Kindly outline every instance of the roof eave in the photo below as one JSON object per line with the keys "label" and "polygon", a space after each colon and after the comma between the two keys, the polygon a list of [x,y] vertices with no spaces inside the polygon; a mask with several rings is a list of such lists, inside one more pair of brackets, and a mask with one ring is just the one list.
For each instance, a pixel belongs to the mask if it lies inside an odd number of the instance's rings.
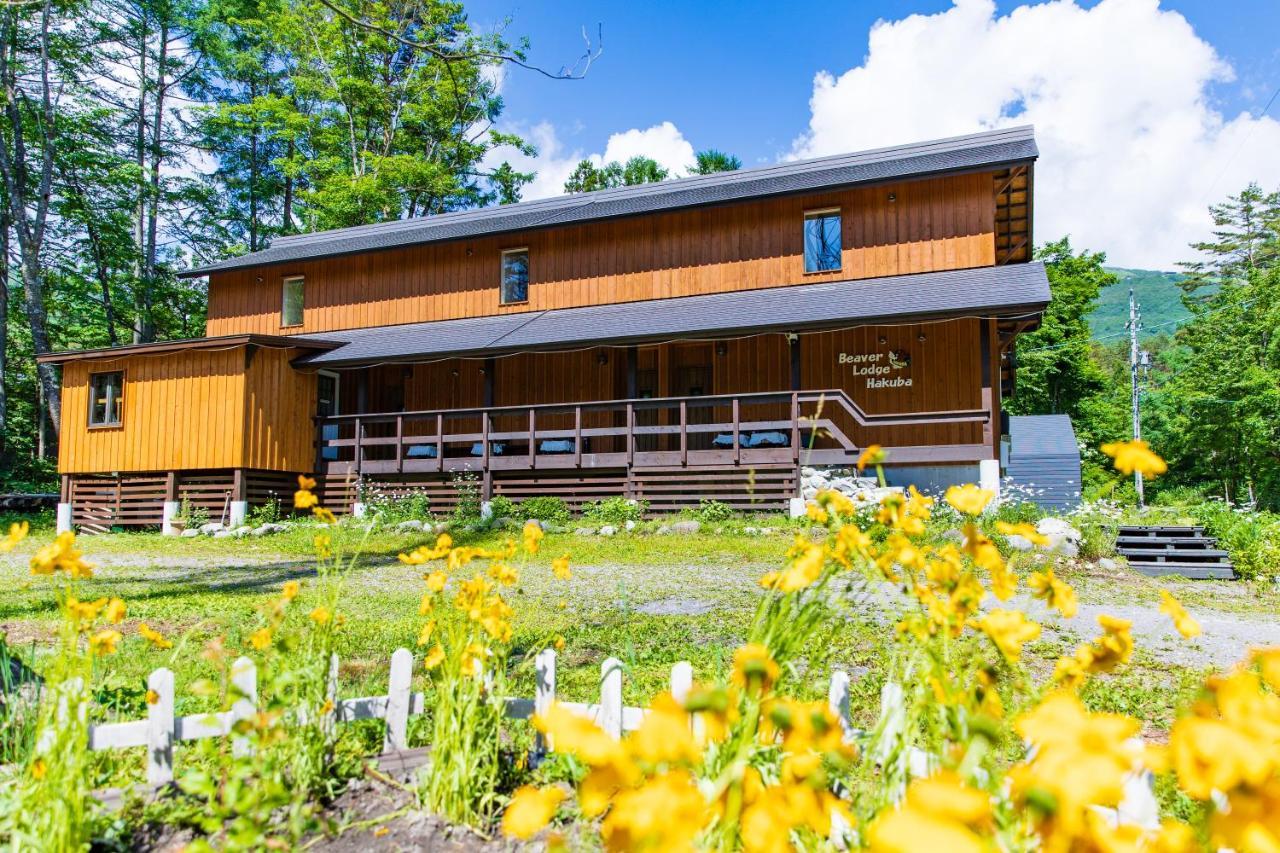
{"label": "roof eave", "polygon": [[279,348],[292,348],[316,351],[327,351],[343,346],[346,342],[301,336],[297,337],[255,334],[250,333],[108,347],[53,352],[37,356],[36,361],[42,364],[60,364],[73,361],[102,360],[111,360],[133,356],[156,355],[174,352],[255,346]]}

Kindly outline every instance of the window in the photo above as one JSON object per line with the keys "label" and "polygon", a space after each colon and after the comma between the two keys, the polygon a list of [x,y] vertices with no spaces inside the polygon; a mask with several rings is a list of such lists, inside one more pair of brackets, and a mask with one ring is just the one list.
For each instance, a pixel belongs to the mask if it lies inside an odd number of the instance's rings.
{"label": "window", "polygon": [[330,417],[339,414],[339,378],[338,374],[326,371],[319,371],[317,377],[317,415],[324,417]]}
{"label": "window", "polygon": [[842,264],[841,255],[841,218],[839,208],[806,212],[804,219],[804,251],[805,273],[839,270]]}
{"label": "window", "polygon": [[304,278],[300,276],[286,277],[283,282],[281,326],[296,326],[303,324],[304,296]]}
{"label": "window", "polygon": [[120,426],[122,418],[123,394],[123,371],[90,374],[90,390],[89,427],[107,426]]}
{"label": "window", "polygon": [[521,248],[502,251],[500,301],[502,305],[526,302],[528,298],[529,268],[528,248]]}

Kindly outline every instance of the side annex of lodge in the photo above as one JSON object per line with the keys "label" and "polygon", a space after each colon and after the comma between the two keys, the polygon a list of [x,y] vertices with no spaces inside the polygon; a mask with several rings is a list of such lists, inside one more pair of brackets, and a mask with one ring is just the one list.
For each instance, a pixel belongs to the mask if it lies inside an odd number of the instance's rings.
{"label": "side annex of lodge", "polygon": [[1050,296],[1043,266],[1031,260],[1034,135],[1028,127],[886,149],[279,239],[268,249],[188,272],[209,282],[205,338],[58,353],[43,358],[63,368],[60,525],[89,528],[167,523],[183,500],[233,524],[274,495],[287,498],[298,473],[316,476],[326,506],[349,511],[368,489],[387,485],[425,490],[438,510],[457,501],[456,477],[472,478],[482,497],[556,494],[574,505],[617,494],[645,501],[656,512],[717,500],[742,508],[779,509],[800,494],[803,467],[847,467],[872,442],[886,447],[890,482],[937,486],[964,481],[998,482],[1004,433],[1000,399],[1010,393],[1017,336],[1036,326]]}

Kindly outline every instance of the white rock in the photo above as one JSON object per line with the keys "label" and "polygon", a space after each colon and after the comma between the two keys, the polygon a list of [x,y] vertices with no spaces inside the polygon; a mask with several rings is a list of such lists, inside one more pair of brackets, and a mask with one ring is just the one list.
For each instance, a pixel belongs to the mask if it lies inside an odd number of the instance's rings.
{"label": "white rock", "polygon": [[637,526],[635,520],[627,520],[624,525],[625,530],[630,531],[634,530]]}
{"label": "white rock", "polygon": [[1081,538],[1081,532],[1063,519],[1050,517],[1039,520],[1036,527],[1037,531],[1043,535],[1051,537],[1058,536],[1078,543]]}
{"label": "white rock", "polygon": [[438,535],[448,532],[449,526],[446,522],[437,522],[433,528],[433,532]]}
{"label": "white rock", "polygon": [[252,536],[259,537],[271,534],[275,532],[273,524],[264,524],[250,531]]}
{"label": "white rock", "polygon": [[199,533],[207,535],[211,535],[219,531],[223,530],[223,524],[214,522],[216,523],[208,523],[203,525],[198,528]]}
{"label": "white rock", "polygon": [[669,535],[672,531],[670,526],[665,524],[659,526],[655,532],[658,535]]}
{"label": "white rock", "polygon": [[243,538],[252,532],[252,528],[248,526],[240,526],[231,531],[231,534],[236,538]]}
{"label": "white rock", "polygon": [[689,535],[697,533],[701,528],[700,522],[693,520],[685,520],[674,523],[670,528],[673,533]]}
{"label": "white rock", "polygon": [[1019,551],[1027,551],[1031,549],[1033,544],[1030,540],[1023,536],[1016,534],[1006,537],[1009,547]]}
{"label": "white rock", "polygon": [[180,536],[184,538],[192,538],[200,536],[201,534],[199,529],[192,528],[190,529],[186,529],[181,532]]}
{"label": "white rock", "polygon": [[402,521],[395,525],[395,529],[398,531],[411,531],[409,530],[420,531],[423,529],[423,524],[420,520],[414,519],[411,519]]}
{"label": "white rock", "polygon": [[581,536],[588,536],[595,535],[596,531],[594,528],[586,527],[580,527],[573,530],[574,535]]}
{"label": "white rock", "polygon": [[612,525],[605,525],[600,528],[597,535],[604,536],[613,536],[618,532],[618,528]]}
{"label": "white rock", "polygon": [[1114,571],[1119,567],[1116,561],[1110,558],[1103,557],[1098,559],[1098,567],[1103,570]]}
{"label": "white rock", "polygon": [[232,536],[232,531],[223,529],[221,529],[212,533],[212,538],[228,538]]}

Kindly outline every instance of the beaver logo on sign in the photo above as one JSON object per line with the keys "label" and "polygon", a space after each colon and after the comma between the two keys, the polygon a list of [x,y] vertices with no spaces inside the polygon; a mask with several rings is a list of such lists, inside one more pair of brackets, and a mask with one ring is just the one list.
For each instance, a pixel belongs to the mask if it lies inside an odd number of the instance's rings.
{"label": "beaver logo on sign", "polygon": [[888,352],[888,358],[890,366],[895,369],[909,368],[911,362],[910,355],[906,350],[892,350]]}
{"label": "beaver logo on sign", "polygon": [[888,376],[891,372],[909,369],[911,361],[909,353],[905,350],[892,350],[887,352],[857,353],[838,353],[838,363],[842,365],[850,365],[850,370],[855,377],[865,377],[867,389],[909,387],[913,385],[911,376]]}

